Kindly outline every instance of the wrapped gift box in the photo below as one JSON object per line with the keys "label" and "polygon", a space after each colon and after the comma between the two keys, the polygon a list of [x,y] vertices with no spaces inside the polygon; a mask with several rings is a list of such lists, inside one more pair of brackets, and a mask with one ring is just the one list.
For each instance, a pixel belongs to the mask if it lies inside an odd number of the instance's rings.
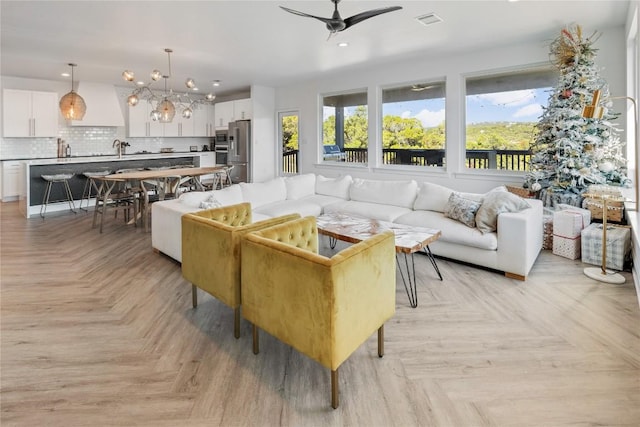
{"label": "wrapped gift box", "polygon": [[581,208],[566,204],[558,204],[556,207],[557,210],[564,211],[579,213],[583,216],[584,228],[585,228],[591,223],[592,215],[590,210]]}
{"label": "wrapped gift box", "polygon": [[[609,225],[607,228],[607,242],[606,267],[615,270],[623,270],[625,260],[630,250],[631,245],[630,234],[630,229],[627,227]],[[602,241],[603,233],[602,224],[595,224],[595,223],[582,230],[581,235],[581,243],[582,261],[589,264],[602,265]]]}
{"label": "wrapped gift box", "polygon": [[581,212],[570,210],[561,210],[554,212],[553,221],[553,235],[568,238],[572,238],[579,237],[583,228],[587,225],[585,222],[585,215]]}
{"label": "wrapped gift box", "polygon": [[554,235],[553,240],[553,254],[561,256],[573,260],[580,258],[581,252],[581,237],[579,236],[572,238],[568,238],[556,235]]}

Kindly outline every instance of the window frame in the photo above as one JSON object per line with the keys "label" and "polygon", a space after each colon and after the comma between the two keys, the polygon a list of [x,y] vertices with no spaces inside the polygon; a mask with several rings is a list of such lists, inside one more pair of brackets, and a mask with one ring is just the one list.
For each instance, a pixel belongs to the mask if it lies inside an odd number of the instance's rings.
{"label": "window frame", "polygon": [[[369,130],[371,126],[371,112],[369,107],[369,103],[371,95],[368,87],[362,87],[345,90],[322,93],[320,93],[318,97],[319,122],[317,152],[317,163],[324,166],[359,167],[369,167],[371,163],[369,156],[369,150],[371,146]],[[366,102],[362,105],[366,108],[367,130],[367,162],[357,162],[326,160],[324,158],[324,118],[325,98],[344,96],[350,95],[356,96],[359,95],[366,97]],[[341,148],[345,153],[344,143],[343,139]],[[344,129],[343,131],[343,137],[344,139]],[[338,115],[336,113],[336,120]]]}
{"label": "window frame", "polygon": [[[460,74],[461,83],[460,92],[460,106],[461,106],[459,127],[460,131],[460,146],[459,173],[475,175],[489,175],[494,176],[498,175],[523,177],[527,172],[526,170],[515,170],[492,168],[471,168],[467,167],[467,125],[468,127],[467,111],[468,81],[475,79],[479,80],[512,76],[519,74],[532,74],[536,72],[543,74],[546,72],[556,75],[547,77],[553,81],[549,87],[552,88],[557,84],[557,77],[559,72],[553,65],[548,62],[536,62],[538,63],[525,64],[512,67],[499,68],[468,73],[464,73]],[[541,105],[546,106],[548,96],[542,100]],[[496,93],[494,92],[485,92],[488,93]],[[539,87],[536,89],[543,89]]]}
{"label": "window frame", "polygon": [[[446,170],[446,159],[448,154],[447,127],[447,76],[437,76],[428,78],[382,85],[380,85],[378,90],[377,107],[379,112],[376,132],[379,140],[379,144],[376,148],[375,157],[380,168],[404,170],[423,173],[436,172],[440,172]],[[436,85],[440,85],[443,96],[439,98],[432,99],[443,99],[444,103],[443,107],[444,111],[444,153],[443,160],[445,163],[441,166],[416,165],[410,164],[388,164],[384,163],[384,147],[383,143],[384,123],[384,92],[388,90],[406,88],[417,85],[423,86]]]}

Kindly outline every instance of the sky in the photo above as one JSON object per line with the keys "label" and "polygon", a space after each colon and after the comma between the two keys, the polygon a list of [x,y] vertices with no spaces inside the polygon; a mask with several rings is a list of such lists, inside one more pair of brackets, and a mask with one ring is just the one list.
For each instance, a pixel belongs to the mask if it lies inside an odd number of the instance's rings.
{"label": "sky", "polygon": [[[488,122],[538,122],[543,112],[543,106],[547,105],[550,87],[541,89],[535,89],[472,95],[467,96],[467,110],[466,115],[468,124],[472,124]],[[445,119],[444,98],[437,99],[401,102],[383,105],[383,115],[396,115],[406,118],[418,118],[426,128],[430,128],[439,125]],[[350,115],[348,110],[345,115]]]}

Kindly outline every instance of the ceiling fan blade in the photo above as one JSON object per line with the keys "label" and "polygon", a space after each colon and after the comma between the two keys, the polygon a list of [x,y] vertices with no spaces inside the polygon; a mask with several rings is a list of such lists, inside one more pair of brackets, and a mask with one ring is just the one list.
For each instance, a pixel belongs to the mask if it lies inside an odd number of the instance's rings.
{"label": "ceiling fan blade", "polygon": [[301,16],[306,17],[313,18],[321,21],[325,23],[326,24],[332,21],[332,19],[330,18],[319,17],[302,12],[291,9],[282,6],[278,6],[282,9],[290,13]]}
{"label": "ceiling fan blade", "polygon": [[401,5],[389,7],[374,9],[357,14],[345,19],[344,18],[345,27],[343,30],[352,26],[367,19],[386,13],[402,9]]}

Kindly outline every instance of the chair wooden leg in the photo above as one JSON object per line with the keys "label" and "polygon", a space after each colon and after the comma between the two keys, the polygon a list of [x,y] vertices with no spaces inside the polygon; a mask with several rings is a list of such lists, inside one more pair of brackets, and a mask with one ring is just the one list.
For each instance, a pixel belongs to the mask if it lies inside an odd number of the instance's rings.
{"label": "chair wooden leg", "polygon": [[197,288],[196,286],[192,284],[192,304],[193,308],[196,308],[198,303],[197,300]]}
{"label": "chair wooden leg", "polygon": [[338,369],[331,371],[331,404],[333,409],[337,409],[339,405],[339,399],[338,376]]}
{"label": "chair wooden leg", "polygon": [[259,342],[258,329],[257,327],[254,323],[252,326],[253,347],[253,353],[258,355],[259,351]]}
{"label": "chair wooden leg", "polygon": [[236,307],[235,309],[234,307],[234,337],[239,340],[240,334],[240,307]]}
{"label": "chair wooden leg", "polygon": [[378,355],[379,357],[383,357],[384,353],[384,325],[382,325],[378,330]]}

